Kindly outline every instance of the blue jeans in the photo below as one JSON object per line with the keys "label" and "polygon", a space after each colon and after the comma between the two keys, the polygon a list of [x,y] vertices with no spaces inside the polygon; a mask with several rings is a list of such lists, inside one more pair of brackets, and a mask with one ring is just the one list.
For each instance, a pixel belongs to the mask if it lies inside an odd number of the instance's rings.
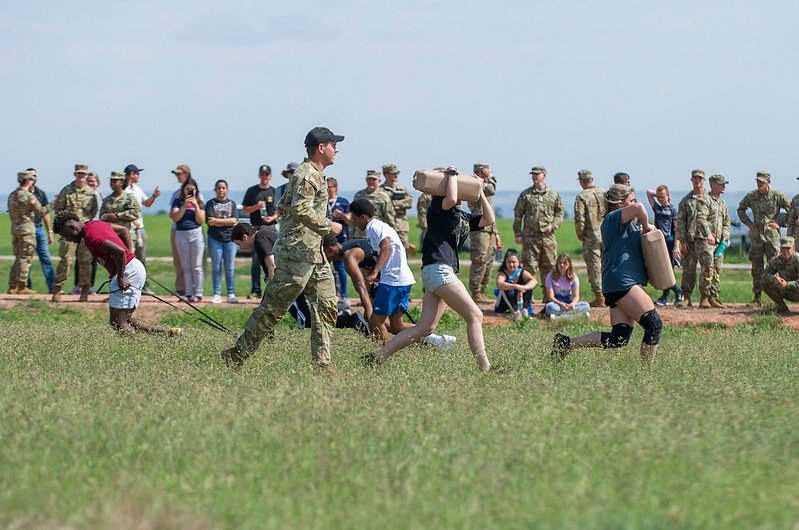
{"label": "blue jeans", "polygon": [[235,260],[237,249],[236,243],[231,242],[223,243],[209,236],[208,241],[208,246],[212,264],[212,279],[213,291],[215,295],[221,295],[221,286],[222,266],[224,261],[225,279],[227,287],[227,294],[230,295],[234,294]]}
{"label": "blue jeans", "polygon": [[333,260],[332,263],[333,268],[338,278],[339,284],[340,292],[336,293],[342,298],[348,298],[347,279],[347,275],[343,261],[344,260]]}
{"label": "blue jeans", "polygon": [[[51,256],[49,251],[49,247],[47,234],[43,226],[38,226],[36,229],[36,251],[42,268],[46,283],[48,287],[48,292],[52,292],[54,284],[54,269],[52,265]],[[28,287],[31,287],[31,279],[29,274],[27,282]]]}

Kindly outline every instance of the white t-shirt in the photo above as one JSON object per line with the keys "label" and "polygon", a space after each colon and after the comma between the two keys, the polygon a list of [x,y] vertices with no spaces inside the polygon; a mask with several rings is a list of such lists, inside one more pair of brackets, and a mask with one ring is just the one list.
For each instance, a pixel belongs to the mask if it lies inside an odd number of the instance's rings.
{"label": "white t-shirt", "polygon": [[[143,201],[147,199],[147,196],[143,189],[137,184],[134,183],[129,185],[125,190],[129,192],[135,197],[139,204],[142,212],[144,207]],[[144,228],[143,217],[143,212],[141,217],[139,219],[140,227]]]}
{"label": "white t-shirt", "polygon": [[411,270],[407,263],[404,247],[395,230],[387,224],[374,217],[366,226],[366,233],[368,242],[378,255],[380,252],[380,244],[382,240],[388,238],[391,245],[391,254],[388,260],[380,272],[380,282],[390,286],[405,286],[412,285],[416,283]]}

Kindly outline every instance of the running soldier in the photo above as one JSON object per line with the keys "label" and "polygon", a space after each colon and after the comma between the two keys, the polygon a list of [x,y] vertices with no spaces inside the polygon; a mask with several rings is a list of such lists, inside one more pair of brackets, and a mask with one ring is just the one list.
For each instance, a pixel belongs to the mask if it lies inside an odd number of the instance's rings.
{"label": "running soldier", "polygon": [[583,191],[579,193],[575,200],[574,207],[575,230],[578,238],[582,243],[582,253],[587,269],[589,280],[595,299],[588,304],[592,307],[604,307],[604,297],[602,293],[601,274],[602,263],[601,258],[602,250],[601,225],[607,210],[604,190],[594,185],[592,171],[588,169],[578,171],[578,181]]}
{"label": "running soldier", "polygon": [[[719,299],[720,287],[720,275],[724,258],[724,249],[729,244],[731,223],[728,206],[721,196],[725,191],[728,182],[723,175],[717,174],[709,177],[710,187],[710,209],[709,222],[710,230],[717,244],[713,257],[713,266],[715,270],[711,290],[711,297],[709,301],[712,307],[722,308],[726,306]],[[725,242],[727,244],[720,248]]]}
{"label": "running soldier", "polygon": [[407,210],[413,206],[413,200],[408,188],[397,184],[398,176],[400,172],[394,164],[382,165],[382,170],[385,181],[380,187],[389,195],[394,210],[395,224],[394,228],[398,235],[407,254],[409,246],[408,236],[409,230],[409,224],[407,218]]}
{"label": "running soldier", "polygon": [[27,283],[34,254],[36,250],[36,228],[34,220],[34,215],[45,216],[48,212],[48,208],[40,204],[32,190],[36,182],[36,178],[34,173],[27,170],[18,172],[18,179],[19,187],[8,196],[8,208],[11,225],[12,242],[15,259],[9,274],[9,287],[8,294],[35,294],[34,290],[28,288]]}
{"label": "running soldier", "polygon": [[[497,249],[501,244],[495,222],[480,231],[473,231],[469,233],[471,263],[469,277],[469,288],[473,300],[478,303],[494,302],[494,299],[487,297],[485,292],[489,282]],[[474,174],[483,180],[483,191],[486,198],[493,208],[492,197],[496,192],[497,181],[487,163],[475,163],[473,167]],[[480,200],[473,202],[469,202],[468,206],[472,214],[479,215],[483,214]]]}

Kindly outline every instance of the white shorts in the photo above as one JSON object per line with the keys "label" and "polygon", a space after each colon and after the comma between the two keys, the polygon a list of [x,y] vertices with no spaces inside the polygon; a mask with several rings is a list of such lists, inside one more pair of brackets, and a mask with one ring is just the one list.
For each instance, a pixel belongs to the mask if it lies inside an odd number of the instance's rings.
{"label": "white shorts", "polygon": [[121,292],[119,288],[117,276],[112,279],[109,284],[109,307],[113,309],[134,309],[138,306],[141,296],[141,292],[146,280],[146,271],[144,265],[137,259],[135,258],[126,265],[123,275],[127,278],[131,285],[125,292]]}

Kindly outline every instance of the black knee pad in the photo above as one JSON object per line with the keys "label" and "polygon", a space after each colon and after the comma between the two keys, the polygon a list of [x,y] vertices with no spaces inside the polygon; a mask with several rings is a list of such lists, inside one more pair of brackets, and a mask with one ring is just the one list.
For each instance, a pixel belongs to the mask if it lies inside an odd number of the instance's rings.
{"label": "black knee pad", "polygon": [[649,345],[657,345],[660,340],[662,329],[662,321],[656,309],[653,309],[644,314],[639,321],[639,323],[644,329],[644,334],[642,342]]}
{"label": "black knee pad", "polygon": [[601,334],[601,343],[603,348],[607,349],[623,347],[628,344],[633,331],[633,327],[626,324],[617,324],[612,327],[611,333],[603,332]]}

